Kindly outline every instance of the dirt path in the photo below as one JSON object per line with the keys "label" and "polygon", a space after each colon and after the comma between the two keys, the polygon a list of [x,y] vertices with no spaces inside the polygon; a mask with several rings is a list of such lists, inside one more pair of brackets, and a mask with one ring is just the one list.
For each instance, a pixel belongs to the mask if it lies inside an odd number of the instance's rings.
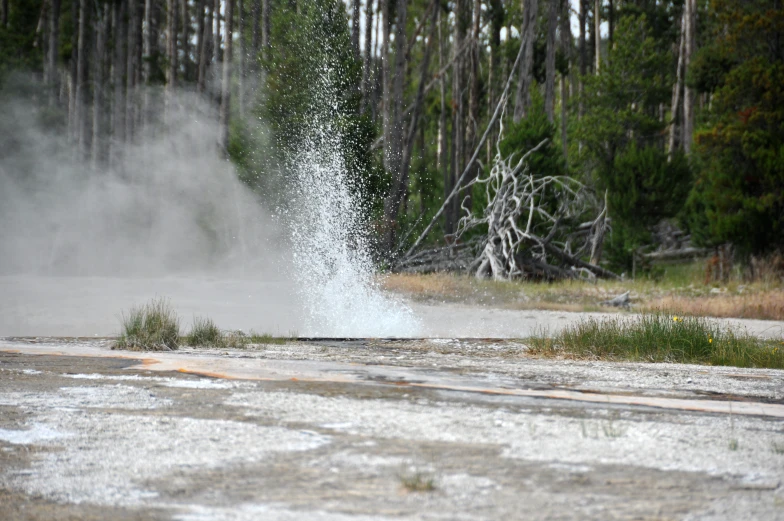
{"label": "dirt path", "polygon": [[[691,520],[784,519],[784,372],[682,365],[547,361],[527,358],[520,345],[501,341],[377,341],[298,343],[235,351],[190,351],[160,354],[109,351],[104,342],[20,341],[0,340],[0,513],[4,519],[312,519],[335,520],[404,519],[687,519]],[[405,488],[432,481],[434,490],[417,492]]]}

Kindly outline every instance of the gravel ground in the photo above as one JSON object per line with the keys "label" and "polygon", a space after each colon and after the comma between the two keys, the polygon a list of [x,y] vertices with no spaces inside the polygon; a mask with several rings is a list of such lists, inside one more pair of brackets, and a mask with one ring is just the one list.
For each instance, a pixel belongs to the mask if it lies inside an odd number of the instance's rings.
{"label": "gravel ground", "polygon": [[[107,341],[18,340],[0,340],[0,519],[352,520],[466,519],[601,520],[663,519],[696,520],[784,519],[784,371],[659,364],[609,363],[542,360],[526,356],[523,346],[511,342],[454,340],[404,341],[302,342],[240,350],[185,350],[169,353],[110,352]],[[433,490],[410,490],[415,483],[432,483]]]}

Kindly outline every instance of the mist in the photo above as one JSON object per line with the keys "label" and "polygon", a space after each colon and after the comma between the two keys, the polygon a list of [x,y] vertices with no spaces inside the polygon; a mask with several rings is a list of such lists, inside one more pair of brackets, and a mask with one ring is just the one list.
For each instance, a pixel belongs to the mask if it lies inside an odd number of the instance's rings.
{"label": "mist", "polygon": [[80,157],[65,128],[44,126],[45,110],[24,100],[3,96],[0,111],[0,335],[108,335],[118,333],[120,313],[155,296],[169,298],[187,325],[192,315],[211,316],[221,327],[284,334],[297,331],[301,310],[288,269],[290,255],[286,226],[265,209],[259,196],[238,179],[236,170],[216,146],[217,122],[209,107],[195,95],[180,93],[167,106],[161,124],[145,125],[130,145],[111,144],[111,156],[99,162]]}

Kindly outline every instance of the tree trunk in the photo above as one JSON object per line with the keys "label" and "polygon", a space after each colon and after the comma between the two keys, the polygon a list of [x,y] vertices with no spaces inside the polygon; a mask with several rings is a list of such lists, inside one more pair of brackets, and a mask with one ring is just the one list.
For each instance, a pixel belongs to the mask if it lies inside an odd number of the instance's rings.
{"label": "tree trunk", "polygon": [[49,90],[49,101],[50,105],[54,105],[57,97],[58,87],[58,58],[59,50],[60,20],[61,0],[51,0],[51,7],[49,11],[49,16],[46,63],[46,74],[45,83]]}
{"label": "tree trunk", "polygon": [[519,122],[522,118],[527,117],[531,101],[530,87],[532,80],[534,53],[533,53],[536,36],[536,26],[538,6],[538,0],[523,0],[523,24],[521,28],[521,36],[524,40],[525,47],[523,58],[520,65],[515,109],[514,114],[514,121]]}
{"label": "tree trunk", "polygon": [[351,40],[355,55],[358,60],[360,57],[360,49],[359,45],[360,37],[360,8],[361,0],[353,0],[351,35]]}
{"label": "tree trunk", "polygon": [[265,58],[269,58],[268,54],[269,52],[271,33],[270,19],[271,15],[271,9],[270,0],[262,0],[262,46]]}
{"label": "tree trunk", "polygon": [[601,60],[601,34],[600,30],[601,18],[601,0],[595,0],[594,7],[594,28],[595,58],[595,74],[599,75]]}
{"label": "tree trunk", "polygon": [[381,76],[382,88],[382,132],[384,140],[384,158],[383,156],[384,167],[388,172],[391,171],[390,158],[389,154],[391,139],[392,123],[393,125],[391,110],[391,82],[389,58],[390,26],[391,27],[389,0],[380,0],[383,4],[383,29],[381,49],[380,51],[382,70]]}
{"label": "tree trunk", "polygon": [[167,77],[167,103],[169,102],[175,88],[177,80],[178,60],[177,35],[178,19],[178,9],[177,0],[168,0],[167,15],[167,56],[168,60]]}
{"label": "tree trunk", "polygon": [[78,38],[79,30],[78,26],[79,14],[79,2],[71,0],[71,19],[74,26],[71,41],[71,53],[69,77],[68,123],[68,128],[69,138],[74,142],[78,142],[78,136],[77,129],[78,123],[76,107],[77,106],[76,95],[78,56]]}
{"label": "tree trunk", "polygon": [[2,0],[2,17],[0,21],[4,27],[8,26],[9,1],[10,0]]}
{"label": "tree trunk", "polygon": [[180,22],[182,36],[180,46],[183,52],[182,67],[182,78],[184,82],[189,82],[191,77],[190,73],[191,67],[190,54],[191,56],[190,46],[191,34],[190,36],[191,20],[189,5],[189,0],[180,0],[181,10]]}
{"label": "tree trunk", "polygon": [[204,29],[200,54],[197,90],[202,93],[205,91],[213,50],[214,41],[213,38],[213,5],[212,0],[206,0],[206,22],[204,25]]}
{"label": "tree trunk", "polygon": [[222,39],[220,27],[221,11],[221,0],[214,0],[213,15],[213,45],[212,68],[211,80],[213,84],[211,86],[214,90],[214,96],[217,97],[217,102],[219,106],[222,98],[222,71],[219,67],[222,61],[221,52],[221,41]]}
{"label": "tree trunk", "polygon": [[80,0],[79,15],[78,43],[77,86],[77,101],[78,143],[79,157],[84,159],[88,158],[89,142],[88,104],[89,84],[88,68],[89,52],[88,29],[90,26],[90,13],[91,3],[87,0]]}
{"label": "tree trunk", "polygon": [[[571,71],[572,61],[572,39],[570,17],[570,5],[569,0],[561,0],[561,39],[560,37],[562,51],[567,64],[567,70]],[[561,74],[561,120],[560,124],[562,147],[564,157],[568,164],[568,146],[567,123],[567,110],[569,98],[568,80],[566,76]]]}
{"label": "tree trunk", "polygon": [[587,0],[579,0],[579,26],[580,30],[579,41],[579,73],[580,77],[578,81],[578,97],[579,101],[578,114],[581,119],[584,113],[583,92],[583,78],[587,72],[587,57],[586,38]]}
{"label": "tree trunk", "polygon": [[[453,39],[452,88],[452,96],[453,118],[452,131],[453,137],[452,144],[452,169],[450,185],[454,188],[454,181],[461,170],[464,159],[465,120],[463,94],[463,57],[461,52],[465,35],[464,28],[464,0],[455,0],[455,15]],[[454,234],[458,213],[457,197],[451,201],[446,213],[446,221],[445,234],[450,235]]]}
{"label": "tree trunk", "polygon": [[[499,57],[501,41],[500,36],[504,21],[505,14],[503,4],[501,0],[490,0],[489,5],[490,30],[489,39],[490,46],[489,53],[488,80],[487,97],[488,101],[487,105],[488,117],[491,116],[496,104],[496,97],[498,89],[498,79],[502,77],[499,65]],[[487,141],[486,156],[486,160],[488,165],[492,158],[493,152],[494,132],[492,137]]]}
{"label": "tree trunk", "polygon": [[673,87],[670,116],[671,118],[669,126],[668,147],[667,146],[668,156],[668,160],[672,160],[672,155],[675,149],[678,110],[680,103],[680,94],[683,84],[683,69],[685,38],[686,12],[683,13],[679,42],[676,75],[676,81]]}
{"label": "tree trunk", "polygon": [[612,49],[614,38],[614,25],[615,21],[614,4],[614,0],[608,0],[608,51]]}
{"label": "tree trunk", "polygon": [[560,0],[548,0],[548,20],[546,44],[546,57],[545,98],[545,111],[548,119],[551,123],[554,122],[555,88],[555,81],[556,69],[555,65],[556,51],[556,31],[558,19],[558,4]]}
{"label": "tree trunk", "polygon": [[94,81],[92,143],[92,162],[93,168],[98,168],[104,161],[105,112],[104,103],[104,94],[105,80],[104,76],[107,41],[107,26],[109,14],[109,4],[102,4],[98,13],[99,18],[96,22],[96,34],[94,64]]}
{"label": "tree trunk", "polygon": [[137,113],[136,108],[137,97],[136,88],[136,77],[138,52],[139,0],[129,0],[128,7],[127,55],[126,82],[126,93],[125,136],[127,141],[132,141],[133,139]]}
{"label": "tree trunk", "polygon": [[372,52],[373,7],[373,0],[366,0],[366,16],[364,40],[365,54],[364,52],[362,87],[361,108],[360,112],[364,113],[369,102],[369,96],[371,72],[372,61],[373,57]]}
{"label": "tree trunk", "polygon": [[[445,73],[442,72],[439,77],[440,97],[440,109],[438,125],[438,166],[443,175],[444,195],[445,200],[451,192],[453,188],[453,180],[449,163],[449,159],[450,155],[448,151],[447,123],[446,84],[445,77]],[[445,58],[444,55],[444,42],[442,33],[441,10],[439,6],[438,10],[438,21],[439,55],[438,59],[439,65],[439,71],[443,70]],[[445,230],[449,228],[450,215],[448,211],[445,214]]]}
{"label": "tree trunk", "polygon": [[[480,32],[481,0],[474,0],[473,7],[470,50],[469,56],[470,60],[469,97],[468,117],[466,141],[463,151],[470,151],[474,149],[477,138],[477,131],[479,124],[480,86],[480,74],[479,65],[480,53],[479,40]],[[471,209],[473,205],[472,194],[472,189],[468,188],[461,194],[467,208]],[[470,183],[479,173],[478,165],[467,178],[466,183]],[[465,164],[468,158],[464,155],[461,163]]]}
{"label": "tree trunk", "polygon": [[253,55],[253,61],[255,62],[258,58],[259,47],[260,43],[261,29],[260,25],[261,11],[261,0],[253,0],[252,13],[252,25],[251,48]]}
{"label": "tree trunk", "polygon": [[223,153],[228,157],[229,131],[230,99],[231,85],[230,81],[231,75],[232,49],[233,19],[234,17],[233,8],[235,0],[227,0],[225,12],[225,35],[221,89],[221,99],[219,115],[219,123],[220,127],[218,144]]}
{"label": "tree trunk", "polygon": [[112,122],[113,150],[117,150],[125,140],[125,112],[126,108],[124,75],[126,67],[126,47],[128,27],[127,18],[128,0],[119,0],[114,5],[114,15],[113,13],[115,31],[114,40],[113,85],[113,118]]}
{"label": "tree trunk", "polygon": [[247,58],[247,46],[245,36],[245,29],[246,25],[244,4],[243,0],[238,0],[237,11],[239,26],[238,30],[239,34],[239,42],[240,46],[238,60],[239,64],[238,79],[238,105],[240,120],[244,120],[246,78]]}
{"label": "tree trunk", "polygon": [[144,8],[143,48],[143,56],[145,57],[143,61],[143,80],[142,84],[145,86],[143,94],[144,103],[141,110],[143,111],[143,123],[144,127],[149,127],[150,119],[152,112],[152,102],[150,85],[152,79],[151,60],[153,51],[155,31],[152,26],[153,12],[153,4],[154,0],[146,0]]}
{"label": "tree trunk", "polygon": [[204,33],[205,25],[205,0],[197,0],[196,16],[197,24],[197,36],[196,48],[194,53],[195,61],[194,65],[195,71],[194,78],[197,83],[197,87],[202,78],[202,60],[204,49],[204,43],[205,37]]}
{"label": "tree trunk", "polygon": [[[687,155],[691,153],[694,125],[694,106],[695,94],[694,90],[687,85],[684,90],[683,117],[683,130],[682,141],[684,150]],[[696,0],[686,0],[685,11],[686,22],[685,29],[684,70],[688,71],[692,57],[695,51],[696,17]]]}

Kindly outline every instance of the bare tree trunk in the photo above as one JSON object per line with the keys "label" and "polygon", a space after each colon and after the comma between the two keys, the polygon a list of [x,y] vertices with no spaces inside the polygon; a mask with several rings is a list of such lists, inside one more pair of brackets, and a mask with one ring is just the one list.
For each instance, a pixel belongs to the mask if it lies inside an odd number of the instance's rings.
{"label": "bare tree trunk", "polygon": [[360,0],[353,0],[351,35],[351,40],[355,55],[359,60],[360,56],[360,49],[359,45],[360,37]]}
{"label": "bare tree trunk", "polygon": [[205,0],[197,0],[196,14],[197,20],[196,49],[194,53],[195,61],[194,65],[195,71],[194,78],[197,83],[197,90],[199,82],[202,80],[202,62],[204,50],[204,44],[205,36],[204,32],[205,28]]}
{"label": "bare tree trunk", "polygon": [[531,101],[530,88],[532,80],[533,63],[534,57],[533,52],[534,44],[536,37],[536,25],[538,10],[538,0],[523,0],[523,24],[521,28],[521,36],[524,40],[525,47],[523,58],[520,65],[514,117],[514,122],[519,122],[522,118],[527,117]]}
{"label": "bare tree trunk", "polygon": [[126,68],[126,47],[128,27],[127,18],[128,0],[119,0],[114,5],[114,17],[115,37],[113,72],[113,119],[112,124],[113,148],[118,150],[120,145],[125,141],[125,112],[126,108],[124,75]]}
{"label": "bare tree trunk", "polygon": [[237,13],[239,24],[239,39],[240,47],[239,51],[238,92],[238,105],[240,120],[244,120],[246,78],[247,46],[245,36],[245,28],[246,24],[244,4],[243,0],[238,0]]}
{"label": "bare tree trunk", "polygon": [[50,105],[54,105],[57,96],[58,86],[58,58],[60,27],[60,20],[61,0],[51,0],[51,7],[49,11],[49,16],[46,64],[46,74],[45,83],[49,91],[49,101]]}
{"label": "bare tree trunk", "polygon": [[[450,185],[454,188],[454,181],[461,170],[464,159],[465,118],[463,96],[463,59],[461,53],[464,37],[464,0],[455,0],[455,15],[453,39],[452,90],[453,123],[452,128],[453,139],[452,144],[452,169]],[[445,234],[450,235],[454,234],[458,212],[458,204],[456,198],[451,201],[446,213],[446,219]]]}
{"label": "bare tree trunk", "polygon": [[210,86],[213,90],[213,97],[217,102],[218,106],[220,105],[222,96],[222,70],[219,65],[222,63],[221,50],[222,37],[220,28],[221,12],[221,0],[214,0],[213,15],[213,51],[211,72],[210,76],[212,85]]}
{"label": "bare tree trunk", "polygon": [[372,52],[373,9],[373,0],[366,0],[366,15],[364,41],[365,51],[364,56],[363,69],[362,88],[361,107],[360,112],[364,113],[369,102],[369,95],[372,61],[373,57]]}
{"label": "bare tree trunk", "polygon": [[560,0],[548,0],[548,22],[546,44],[545,105],[545,110],[548,120],[554,123],[555,87],[555,81],[556,69],[555,65],[556,49],[556,31],[558,19],[558,4]]}
{"label": "bare tree trunk", "polygon": [[[694,90],[687,85],[684,91],[683,116],[683,130],[682,141],[684,150],[687,155],[691,153],[694,125],[694,106],[695,94]],[[692,56],[695,51],[696,17],[696,0],[686,0],[685,13],[686,20],[685,27],[684,70],[688,70]]]}
{"label": "bare tree trunk", "polygon": [[[449,159],[447,133],[447,120],[446,87],[445,74],[441,73],[439,78],[440,104],[440,109],[438,125],[438,166],[443,175],[444,193],[444,199],[451,193],[453,186],[453,181],[449,164]],[[438,22],[439,54],[438,58],[439,70],[443,70],[444,63],[445,59],[444,54],[444,41],[442,33],[441,10],[442,9],[438,8]],[[449,215],[445,214],[445,230],[449,225]]]}
{"label": "bare tree trunk", "polygon": [[[501,41],[500,36],[504,21],[504,8],[501,0],[490,0],[489,5],[490,31],[490,45],[488,75],[487,102],[488,117],[491,116],[496,103],[497,87],[498,79],[502,76],[499,69],[499,56]],[[492,144],[495,134],[493,131],[493,135],[487,140],[486,155],[486,161],[489,163],[493,155]]]}
{"label": "bare tree trunk", "polygon": [[127,141],[132,141],[133,139],[137,113],[136,109],[137,95],[136,89],[138,50],[139,0],[129,0],[128,7],[128,25],[126,83],[126,95],[125,136]]}
{"label": "bare tree trunk", "polygon": [[214,43],[213,36],[213,5],[212,0],[206,0],[207,17],[204,29],[200,54],[199,71],[197,87],[198,91],[203,93],[205,91],[210,64],[213,52],[213,47]]}
{"label": "bare tree trunk", "polygon": [[579,69],[578,98],[579,100],[578,115],[581,119],[584,113],[583,92],[583,78],[587,72],[587,57],[586,38],[587,0],[579,0],[579,25],[580,29],[579,42]]}
{"label": "bare tree trunk", "polygon": [[145,58],[143,61],[143,84],[145,87],[143,91],[143,98],[144,100],[142,108],[143,114],[143,126],[148,129],[152,110],[151,90],[149,86],[151,82],[151,63],[154,41],[154,32],[152,26],[152,20],[153,0],[145,0],[144,13],[143,44],[143,54]]}
{"label": "bare tree trunk", "polygon": [[219,115],[219,126],[220,126],[218,143],[219,147],[225,155],[228,155],[229,133],[230,100],[231,86],[230,80],[231,76],[232,46],[233,20],[234,17],[233,8],[235,0],[227,0],[225,12],[225,35],[221,89],[221,99]]}
{"label": "bare tree trunk", "polygon": [[80,0],[79,17],[78,44],[77,87],[77,100],[78,142],[79,158],[88,158],[89,144],[88,104],[89,80],[88,73],[89,59],[88,55],[89,39],[88,29],[90,26],[90,12],[91,4],[86,0]]}
{"label": "bare tree trunk", "polygon": [[392,124],[393,125],[391,110],[391,82],[389,58],[390,26],[391,28],[390,11],[390,0],[380,0],[383,4],[383,31],[381,48],[382,84],[382,132],[384,140],[384,166],[387,171],[391,171],[390,159],[388,151],[391,141]]}
{"label": "bare tree trunk", "polygon": [[167,25],[167,54],[168,62],[166,91],[167,93],[167,106],[170,102],[177,82],[178,58],[177,38],[178,16],[178,9],[177,0],[168,0]]}
{"label": "bare tree trunk", "polygon": [[104,76],[107,40],[107,26],[109,14],[109,4],[102,4],[98,13],[99,18],[96,22],[96,33],[94,64],[94,81],[92,142],[92,163],[94,169],[104,162],[105,111],[104,106]]}
{"label": "bare tree trunk", "polygon": [[271,31],[270,21],[271,13],[271,9],[270,0],[262,0],[262,47],[267,59],[270,45]]}
{"label": "bare tree trunk", "polygon": [[191,77],[190,73],[191,69],[190,52],[190,43],[191,37],[190,33],[191,23],[191,19],[189,5],[189,0],[180,0],[181,10],[180,23],[182,35],[180,46],[183,52],[182,67],[182,77],[184,82],[189,82]]}
{"label": "bare tree trunk", "polygon": [[612,49],[614,38],[614,24],[615,20],[614,11],[614,0],[608,0],[608,50]]}
{"label": "bare tree trunk", "polygon": [[261,0],[253,0],[252,13],[252,28],[251,47],[253,55],[253,61],[257,60],[258,56],[260,41],[260,36],[261,29],[260,25],[261,11]]}
{"label": "bare tree trunk", "polygon": [[78,142],[78,134],[77,129],[78,127],[76,86],[78,82],[78,38],[79,30],[78,26],[79,14],[79,2],[71,0],[71,16],[74,26],[71,41],[71,56],[70,65],[68,119],[68,126],[69,138],[74,142]]}
{"label": "bare tree trunk", "polygon": [[594,26],[595,60],[595,74],[599,75],[601,60],[601,34],[600,30],[601,18],[601,0],[595,0],[594,5]]}
{"label": "bare tree trunk", "polygon": [[[561,33],[560,38],[562,51],[567,63],[567,70],[571,71],[572,61],[572,39],[570,17],[570,5],[569,0],[561,0]],[[569,96],[568,80],[566,76],[561,74],[561,120],[560,125],[563,154],[568,164],[568,146],[567,123],[567,111]]]}
{"label": "bare tree trunk", "polygon": [[676,81],[673,87],[671,106],[671,118],[669,126],[668,147],[667,146],[668,156],[668,160],[672,160],[672,155],[675,149],[675,144],[677,124],[677,118],[680,101],[680,94],[682,87],[683,77],[682,73],[683,69],[685,38],[686,12],[683,13],[679,42],[676,75]]}
{"label": "bare tree trunk", "polygon": [[[468,118],[464,150],[470,151],[474,149],[477,138],[477,131],[479,123],[480,82],[479,59],[479,40],[480,32],[481,0],[474,0],[472,18],[470,50],[469,58],[470,62],[469,95]],[[468,187],[461,195],[468,209],[473,207],[472,189]],[[468,176],[466,183],[470,183],[479,173],[478,165]],[[462,165],[469,159],[463,156]]]}

